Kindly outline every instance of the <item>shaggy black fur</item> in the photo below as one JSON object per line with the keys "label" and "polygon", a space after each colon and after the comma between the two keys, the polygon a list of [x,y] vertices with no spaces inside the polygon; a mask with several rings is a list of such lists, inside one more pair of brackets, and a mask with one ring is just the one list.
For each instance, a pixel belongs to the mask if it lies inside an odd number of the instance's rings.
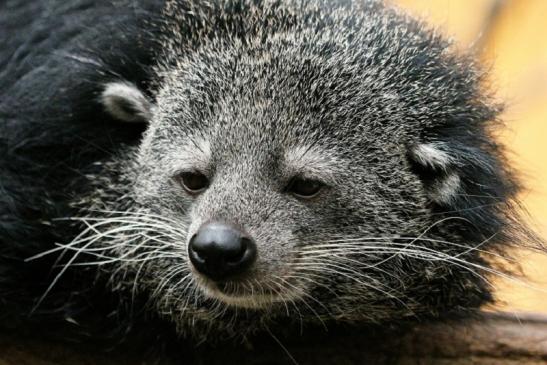
{"label": "shaggy black fur", "polygon": [[[123,144],[130,144],[138,139],[142,131],[140,126],[126,126],[114,123],[99,104],[98,96],[103,82],[123,78],[143,87],[148,81],[148,71],[155,48],[153,29],[148,25],[159,12],[162,1],[135,2],[131,1],[98,2],[89,0],[7,1],[0,5],[0,160],[0,286],[1,316],[7,324],[19,326],[30,321],[39,322],[44,328],[51,325],[43,321],[75,319],[76,314],[90,306],[98,306],[108,298],[92,304],[85,299],[90,295],[90,282],[79,274],[68,280],[30,316],[33,306],[52,280],[52,261],[48,259],[25,262],[26,258],[66,240],[72,229],[66,224],[51,220],[69,215],[69,202],[85,188],[83,175],[93,172],[95,162],[108,158]],[[78,285],[75,281],[87,280],[85,285]]]}

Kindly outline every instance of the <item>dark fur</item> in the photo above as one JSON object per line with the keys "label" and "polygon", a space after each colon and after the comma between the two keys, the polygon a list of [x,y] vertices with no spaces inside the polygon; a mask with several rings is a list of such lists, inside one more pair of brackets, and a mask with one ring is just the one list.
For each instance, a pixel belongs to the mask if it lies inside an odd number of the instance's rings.
{"label": "dark fur", "polygon": [[[32,310],[55,276],[55,256],[24,262],[27,258],[52,248],[56,242],[67,243],[80,231],[80,226],[55,219],[80,215],[87,201],[96,204],[97,195],[105,207],[128,208],[119,202],[128,172],[115,159],[137,145],[144,127],[117,123],[103,109],[98,100],[105,82],[120,80],[131,81],[153,99],[163,83],[154,67],[169,68],[180,57],[196,54],[212,73],[223,62],[222,55],[198,53],[203,41],[221,39],[223,32],[242,39],[266,28],[268,34],[306,27],[288,13],[268,13],[251,25],[247,12],[251,2],[226,2],[225,6],[180,5],[170,16],[161,14],[162,2],[122,1],[97,4],[87,0],[57,2],[16,1],[0,5],[0,33],[10,36],[0,39],[0,297],[6,325],[41,323],[42,327],[56,328],[63,321],[82,322],[81,331],[89,330],[86,319],[121,310],[119,321],[125,328],[145,318],[161,321],[150,311],[130,317],[119,303],[128,303],[127,292],[119,289],[108,275],[96,277],[96,270],[88,268],[71,270],[36,309]],[[371,34],[368,41],[381,51],[361,65],[363,69],[380,69],[377,63],[387,61],[385,69],[391,72],[384,81],[395,94],[408,96],[397,105],[379,100],[383,85],[373,84],[370,97],[345,96],[334,100],[319,91],[310,102],[308,111],[318,113],[326,104],[336,108],[347,99],[355,103],[351,118],[369,118],[379,125],[388,125],[393,115],[404,115],[400,122],[419,130],[407,133],[398,142],[409,148],[406,158],[397,161],[393,168],[411,170],[422,182],[425,190],[451,172],[459,175],[463,193],[447,204],[429,203],[431,222],[456,214],[467,222],[451,221],[434,228],[431,237],[456,239],[470,248],[495,235],[482,249],[503,253],[507,247],[520,242],[530,242],[530,236],[519,222],[515,197],[519,189],[498,145],[491,136],[499,110],[480,89],[481,75],[471,60],[446,52],[447,43],[417,22],[383,9],[383,5],[372,3],[363,7],[363,12],[383,14],[385,22],[393,28],[405,29],[411,35],[398,40],[395,32]],[[456,313],[467,313],[493,300],[488,283],[464,270],[436,264],[402,260],[390,267],[397,275],[414,277],[407,298],[420,319]],[[439,141],[454,160],[443,170],[420,165],[411,152],[414,145]],[[321,17],[333,8],[350,6],[341,1],[337,6],[323,3],[318,11],[308,13],[308,21],[320,31],[337,25],[334,20]],[[385,315],[373,319],[377,322],[392,322],[411,315],[387,301],[376,305],[385,307]],[[333,75],[333,90],[352,81],[352,75],[336,75],[334,70],[326,70],[326,75]],[[491,265],[471,250],[462,257],[478,265]],[[461,254],[464,250],[439,244],[435,248],[454,255]],[[345,25],[349,34],[358,26],[358,20],[350,17]],[[379,155],[378,160],[370,159],[371,165],[384,163],[381,150],[371,151]],[[333,217],[348,225],[361,223],[348,218]],[[213,82],[213,92],[202,103],[218,99]],[[385,133],[380,128],[377,135],[367,137],[382,141]],[[182,54],[165,52],[167,44]],[[339,126],[325,125],[327,135]],[[321,52],[328,56],[332,49],[327,45]],[[397,58],[410,49],[412,57]],[[111,323],[100,323],[99,328],[114,327]],[[379,176],[389,186],[390,176]],[[343,145],[347,135],[337,135]],[[397,192],[399,198],[405,198],[405,192]]]}
{"label": "dark fur", "polygon": [[[10,35],[0,38],[0,82],[2,86],[0,110],[0,218],[0,283],[0,297],[3,303],[2,315],[10,322],[36,320],[43,324],[44,318],[39,315],[29,317],[32,308],[52,277],[52,260],[24,263],[25,259],[58,242],[64,242],[71,227],[64,225],[61,231],[52,228],[52,219],[71,215],[69,202],[85,190],[86,180],[83,174],[94,171],[93,163],[109,158],[122,144],[136,142],[142,130],[138,127],[125,128],[114,122],[104,111],[98,100],[103,82],[121,78],[140,84],[147,82],[147,65],[151,64],[154,43],[148,39],[152,30],[143,25],[159,12],[160,2],[138,5],[131,1],[99,4],[94,1],[19,2],[3,3],[0,14],[3,35]],[[81,311],[86,303],[79,302],[77,307],[72,307],[74,296],[62,290],[42,307],[46,316],[56,321],[74,315],[73,311]],[[85,286],[77,288],[68,283],[65,289],[74,294],[86,290]]]}

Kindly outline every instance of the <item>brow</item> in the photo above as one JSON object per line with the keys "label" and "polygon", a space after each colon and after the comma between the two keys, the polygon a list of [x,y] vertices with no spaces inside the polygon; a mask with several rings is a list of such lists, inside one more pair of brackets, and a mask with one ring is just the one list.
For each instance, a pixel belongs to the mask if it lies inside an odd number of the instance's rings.
{"label": "brow", "polygon": [[290,149],[285,152],[284,159],[284,167],[289,174],[302,176],[308,178],[318,179],[327,183],[336,184],[336,173],[345,162],[340,159],[333,150],[322,149],[318,147],[303,146],[299,146]]}
{"label": "brow", "polygon": [[178,162],[182,164],[179,168],[186,169],[193,169],[197,168],[201,171],[205,172],[209,167],[211,159],[211,153],[209,141],[200,137],[191,137],[184,146],[182,152],[185,157]]}

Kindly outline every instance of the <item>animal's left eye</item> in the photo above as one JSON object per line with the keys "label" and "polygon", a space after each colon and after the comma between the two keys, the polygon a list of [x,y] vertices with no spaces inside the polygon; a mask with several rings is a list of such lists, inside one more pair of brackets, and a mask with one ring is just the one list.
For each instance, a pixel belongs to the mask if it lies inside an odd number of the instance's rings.
{"label": "animal's left eye", "polygon": [[322,189],[325,185],[321,182],[316,180],[311,179],[299,178],[298,177],[292,179],[287,188],[287,192],[292,194],[299,198],[305,199],[309,199],[315,197]]}

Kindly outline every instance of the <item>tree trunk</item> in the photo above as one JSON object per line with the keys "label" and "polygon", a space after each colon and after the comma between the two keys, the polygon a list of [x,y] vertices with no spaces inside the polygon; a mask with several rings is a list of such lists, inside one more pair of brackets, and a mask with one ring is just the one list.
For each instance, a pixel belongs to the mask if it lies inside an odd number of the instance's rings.
{"label": "tree trunk", "polygon": [[[326,364],[347,365],[354,364],[427,365],[431,364],[448,365],[478,364],[485,365],[547,365],[547,315],[527,313],[503,313],[499,314],[485,313],[481,318],[463,323],[454,322],[419,326],[403,334],[390,333],[381,335],[354,328],[304,337],[295,340],[263,338],[248,346],[219,346],[212,349],[204,345],[185,355],[182,361],[172,362],[159,362],[158,364],[239,364]],[[44,340],[15,338],[5,333],[0,336],[0,365],[118,365],[157,364],[146,359],[135,350],[113,351],[108,353],[91,348],[84,348],[80,345],[56,345]]]}

